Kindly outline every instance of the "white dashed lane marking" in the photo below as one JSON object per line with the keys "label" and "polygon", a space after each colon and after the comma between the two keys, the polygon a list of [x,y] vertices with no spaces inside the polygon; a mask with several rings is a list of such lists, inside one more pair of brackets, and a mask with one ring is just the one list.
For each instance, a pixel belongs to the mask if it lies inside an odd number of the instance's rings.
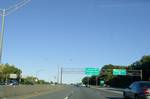
{"label": "white dashed lane marking", "polygon": [[64,99],[70,99],[68,98],[72,96],[71,95],[75,92],[73,91],[71,91]]}
{"label": "white dashed lane marking", "polygon": [[64,99],[69,99],[69,97],[65,97]]}

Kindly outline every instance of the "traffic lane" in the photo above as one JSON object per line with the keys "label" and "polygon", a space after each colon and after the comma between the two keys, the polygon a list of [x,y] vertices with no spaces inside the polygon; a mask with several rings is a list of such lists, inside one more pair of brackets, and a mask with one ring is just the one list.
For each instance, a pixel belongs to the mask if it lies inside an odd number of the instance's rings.
{"label": "traffic lane", "polygon": [[123,99],[123,98],[122,94],[118,94],[113,92],[114,91],[109,91],[98,89],[89,88],[83,87],[78,87],[69,86],[65,87],[63,90],[59,90],[54,92],[47,92],[43,94],[44,93],[40,94],[35,94],[30,96],[24,97],[14,98],[17,99]]}
{"label": "traffic lane", "polygon": [[[34,97],[43,96],[49,94],[53,94],[54,92],[54,94],[61,91],[65,90],[69,87],[63,86],[64,87],[60,86],[62,87],[52,89],[50,90],[44,91],[40,90],[42,91],[36,91],[32,93],[28,94],[20,95],[21,96],[7,97],[4,98],[8,99],[29,99],[32,98],[30,99],[34,98],[37,99]],[[45,99],[44,97],[43,99]]]}
{"label": "traffic lane", "polygon": [[61,90],[54,92],[48,92],[45,94],[39,94],[28,97],[24,97],[23,99],[66,99],[66,97],[70,95],[74,89],[75,88],[70,86],[68,87],[69,86],[66,87],[62,90]]}
{"label": "traffic lane", "polygon": [[106,91],[97,89],[83,87],[79,87],[77,88],[76,88],[71,96],[69,96],[69,99],[123,99],[123,98],[122,94],[116,93],[110,92],[112,91],[108,91],[104,90]]}
{"label": "traffic lane", "polygon": [[124,99],[123,96],[123,92],[119,91],[106,90],[100,89],[94,89],[97,90],[101,93],[99,94],[102,95],[107,99]]}

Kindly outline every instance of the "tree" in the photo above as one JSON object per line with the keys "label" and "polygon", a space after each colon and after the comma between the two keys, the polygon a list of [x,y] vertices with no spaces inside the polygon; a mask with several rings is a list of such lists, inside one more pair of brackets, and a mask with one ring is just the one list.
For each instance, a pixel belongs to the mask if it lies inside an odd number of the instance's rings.
{"label": "tree", "polygon": [[[114,76],[113,73],[113,69],[125,69],[128,67],[126,66],[121,66],[109,64],[108,65],[104,65],[101,70],[100,76],[100,80],[104,80],[105,84],[107,84],[111,86],[118,87],[120,86],[121,88],[125,79],[126,80],[126,77],[124,76]],[[123,77],[124,79],[122,79]]]}
{"label": "tree", "polygon": [[20,78],[20,74],[23,72],[21,70],[17,68],[13,65],[5,64],[1,64],[0,67],[0,80],[3,81],[7,81],[5,80],[9,79],[9,75],[12,74],[17,74],[18,76],[17,80],[18,79]]}
{"label": "tree", "polygon": [[38,79],[37,84],[49,84],[51,83],[44,81],[46,80],[39,80]]}
{"label": "tree", "polygon": [[22,79],[21,82],[23,84],[31,85],[35,83],[37,78],[32,76],[28,76],[28,77]]}
{"label": "tree", "polygon": [[99,82],[99,77],[94,75],[93,74],[90,78],[90,85],[96,85],[97,82]]}
{"label": "tree", "polygon": [[90,78],[91,77],[85,77],[82,79],[82,83],[86,85],[88,85]]}
{"label": "tree", "polygon": [[5,64],[4,67],[3,72],[2,70],[3,74],[17,74],[19,75],[23,72],[21,70],[17,68],[13,65]]}
{"label": "tree", "polygon": [[122,66],[118,66],[110,64],[106,65],[104,65],[101,70],[100,78],[106,82],[106,83],[110,80],[114,78],[113,73],[113,69],[118,69],[122,68]]}
{"label": "tree", "polygon": [[137,61],[130,65],[130,69],[135,70],[142,70],[143,72],[143,80],[150,80],[150,55],[146,55],[144,56],[138,61]]}
{"label": "tree", "polygon": [[[150,80],[150,55],[146,55],[144,56],[139,60],[135,62],[128,66],[122,66],[114,65],[110,64],[106,65],[103,66],[100,72],[99,79],[100,80],[104,80],[106,84],[107,84],[114,87],[124,87],[129,86],[132,82],[140,80],[140,77],[136,76],[127,76],[129,75],[123,76],[114,76],[113,73],[113,69],[126,69],[127,71],[130,70],[142,70],[143,79],[141,80]],[[95,76],[90,76],[92,77],[84,77],[82,80],[83,83],[86,84],[88,83],[88,79],[90,79],[90,84],[96,85],[95,84],[96,81]]]}

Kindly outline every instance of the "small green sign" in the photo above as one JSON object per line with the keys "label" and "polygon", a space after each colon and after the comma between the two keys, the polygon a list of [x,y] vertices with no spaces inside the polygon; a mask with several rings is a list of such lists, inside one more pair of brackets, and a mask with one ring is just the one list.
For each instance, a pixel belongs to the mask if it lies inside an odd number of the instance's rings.
{"label": "small green sign", "polygon": [[85,68],[85,74],[88,75],[99,75],[100,73],[100,72],[99,68]]}
{"label": "small green sign", "polygon": [[100,80],[100,86],[103,87],[105,83],[104,80]]}
{"label": "small green sign", "polygon": [[101,79],[100,84],[104,84],[104,81],[102,80]]}
{"label": "small green sign", "polygon": [[126,69],[113,69],[113,75],[117,76],[118,75],[125,75],[123,76],[127,75],[127,73]]}

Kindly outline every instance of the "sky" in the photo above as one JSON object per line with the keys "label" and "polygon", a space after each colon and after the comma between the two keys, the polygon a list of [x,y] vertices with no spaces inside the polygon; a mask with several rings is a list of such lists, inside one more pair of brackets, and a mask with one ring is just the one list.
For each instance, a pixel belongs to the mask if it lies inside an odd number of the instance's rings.
{"label": "sky", "polygon": [[[96,67],[100,68],[106,64],[122,65],[127,66],[140,59],[144,55],[150,55],[150,39],[149,41],[150,33],[150,12],[150,0],[32,0],[28,4],[7,16],[6,17],[3,50],[2,63],[7,63],[15,65],[23,71],[23,75],[36,75],[37,71],[42,70],[38,75],[39,78],[44,79],[48,81],[51,80],[55,81],[56,79],[58,66],[61,67],[77,68]],[[65,83],[74,82],[79,82],[84,75],[65,75],[63,80]],[[0,8],[6,8],[17,3],[22,0],[0,0]]]}

